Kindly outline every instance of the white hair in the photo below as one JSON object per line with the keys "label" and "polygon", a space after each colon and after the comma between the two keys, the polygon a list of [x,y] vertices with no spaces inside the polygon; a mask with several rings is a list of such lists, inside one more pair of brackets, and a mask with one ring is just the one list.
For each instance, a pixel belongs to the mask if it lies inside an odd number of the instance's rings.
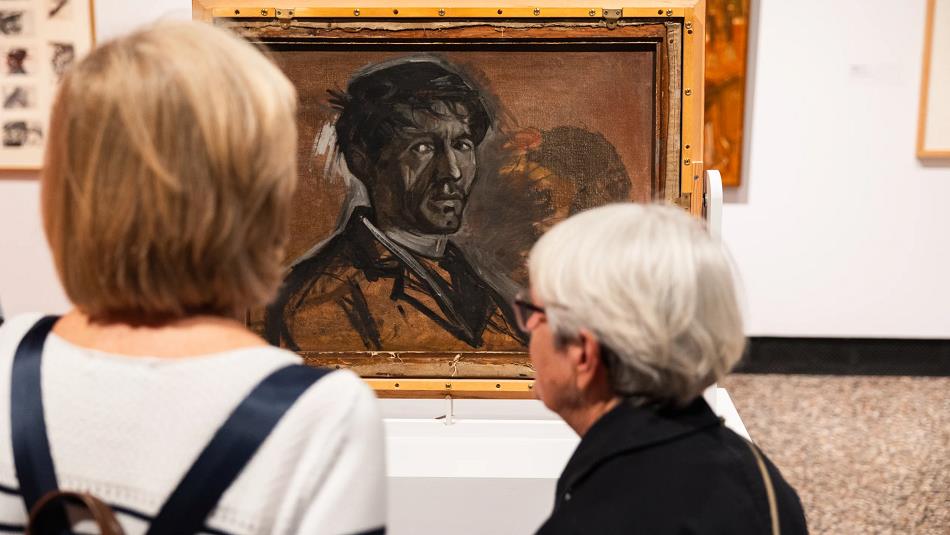
{"label": "white hair", "polygon": [[548,322],[559,342],[576,338],[583,327],[594,333],[600,342],[611,386],[618,395],[685,404],[727,373],[741,357],[745,341],[730,257],[720,242],[708,234],[702,222],[677,207],[626,203],[605,206],[580,213],[554,226],[532,248],[528,262],[532,290],[546,307]]}

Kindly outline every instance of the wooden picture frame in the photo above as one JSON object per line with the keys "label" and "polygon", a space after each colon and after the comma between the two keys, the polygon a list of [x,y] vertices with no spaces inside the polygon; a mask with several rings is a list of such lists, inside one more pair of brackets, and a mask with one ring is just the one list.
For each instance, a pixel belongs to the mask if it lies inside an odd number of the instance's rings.
{"label": "wooden picture frame", "polygon": [[[303,185],[294,214],[305,214],[292,223],[292,241],[309,232],[314,235],[291,244],[285,288],[294,286],[294,273],[302,266],[326,266],[321,255],[350,233],[351,222],[360,209],[337,208],[335,233],[311,231],[333,192],[329,182],[314,183],[342,158],[353,176],[377,171],[354,171],[366,158],[351,155],[322,156],[329,142],[320,136],[329,129],[346,135],[339,123],[346,109],[315,101],[346,102],[357,80],[398,69],[446,70],[491,109],[488,134],[474,135],[472,163],[478,162],[478,171],[517,185],[519,177],[543,174],[537,169],[556,170],[555,157],[575,148],[563,139],[582,144],[577,153],[612,154],[629,182],[621,199],[672,202],[700,217],[703,212],[703,90],[704,0],[637,2],[618,8],[541,3],[527,8],[509,3],[393,6],[376,4],[350,7],[322,2],[271,2],[266,4],[229,0],[193,0],[193,16],[236,31],[250,40],[265,44],[301,94],[301,146],[298,153]],[[337,295],[338,287],[315,295],[310,288],[323,283],[302,277],[299,292],[278,303],[277,312],[249,311],[249,325],[301,354],[311,365],[352,368],[384,396],[423,397],[532,397],[532,372],[525,347],[475,337],[482,345],[469,348],[426,341],[419,350],[398,337],[380,340],[360,331],[365,348],[342,342],[341,323],[324,315],[298,316],[295,325],[285,318],[288,303],[324,303],[323,295]],[[531,129],[499,127],[499,116],[533,117],[530,126],[540,125],[531,136]],[[457,238],[464,243],[465,225],[479,219],[475,187]],[[563,81],[582,71],[585,82],[609,92],[610,98]],[[400,262],[409,263],[370,220],[371,238],[390,248]],[[580,115],[584,127],[553,127],[545,122],[553,116],[562,121]],[[419,340],[438,340],[442,334],[419,330]],[[538,74],[533,85],[518,77],[527,71]],[[361,288],[359,298],[373,305],[374,295]],[[505,155],[494,168],[484,162],[493,162],[499,146]],[[495,207],[506,202],[500,197],[478,206]],[[467,108],[464,123],[478,123]],[[320,328],[318,339],[306,338]],[[503,246],[490,249],[504,255]],[[625,125],[640,125],[627,132]]]}
{"label": "wooden picture frame", "polygon": [[950,0],[928,0],[927,5],[925,34],[917,141],[917,157],[921,159],[950,159]]}
{"label": "wooden picture frame", "polygon": [[42,165],[49,115],[59,78],[74,61],[87,53],[94,44],[95,37],[93,0],[11,0],[0,3],[0,53],[4,58],[0,75],[0,171],[39,170]]}

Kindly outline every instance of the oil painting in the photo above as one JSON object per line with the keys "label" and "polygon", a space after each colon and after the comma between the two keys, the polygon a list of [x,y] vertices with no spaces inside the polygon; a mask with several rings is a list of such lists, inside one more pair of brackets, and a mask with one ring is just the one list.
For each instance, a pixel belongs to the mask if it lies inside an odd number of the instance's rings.
{"label": "oil painting", "polygon": [[[701,151],[700,122],[689,118],[682,99],[683,42],[694,38],[680,20],[634,20],[615,24],[605,20],[399,21],[324,20],[319,18],[268,19],[216,7],[216,22],[264,45],[298,91],[298,189],[292,201],[284,278],[274,302],[246,314],[247,325],[271,343],[297,352],[311,365],[350,368],[366,378],[520,379],[534,376],[527,355],[528,336],[519,330],[510,303],[528,284],[526,260],[532,244],[552,225],[579,211],[614,202],[672,202],[693,210],[693,197],[681,187],[683,167],[694,170],[680,151],[691,143]],[[691,140],[680,137],[688,121]],[[302,15],[277,9],[274,16]]]}
{"label": "oil painting", "polygon": [[606,46],[585,44],[545,51],[508,47],[427,47],[422,50],[379,50],[374,47],[272,46],[273,56],[298,88],[301,106],[298,123],[300,184],[294,203],[286,276],[277,298],[266,310],[252,312],[249,323],[270,342],[312,357],[392,355],[409,356],[523,355],[527,338],[517,327],[509,305],[516,292],[528,283],[525,262],[532,243],[550,226],[573,213],[611,202],[646,202],[663,198],[667,173],[665,155],[666,110],[657,97],[668,69],[657,62],[656,45],[631,44]]}
{"label": "oil painting", "polygon": [[750,0],[706,0],[706,23],[704,164],[706,168],[720,171],[724,185],[736,187],[741,184],[745,94]]}
{"label": "oil painting", "polygon": [[[614,201],[651,201],[661,170],[654,155],[657,139],[654,54],[636,47],[605,53],[581,48],[568,53],[506,52],[502,63],[491,51],[396,52],[336,53],[292,49],[274,54],[301,91],[301,188],[292,218],[294,229],[286,277],[277,299],[264,313],[260,327],[268,341],[300,352],[395,351],[523,351],[527,338],[516,327],[509,305],[517,289],[526,284],[525,260],[530,247],[546,228],[572,213]],[[604,74],[589,76],[586,84],[568,80],[563,74],[585,70]],[[609,80],[618,69],[627,71],[627,83],[620,87]]]}
{"label": "oil painting", "polygon": [[494,281],[474,265],[453,239],[458,233],[478,172],[477,151],[492,124],[493,115],[482,95],[447,63],[428,56],[411,56],[370,66],[350,81],[345,92],[331,92],[330,104],[338,114],[333,126],[337,150],[347,169],[365,189],[367,203],[351,210],[339,233],[295,261],[276,302],[268,312],[267,339],[298,349],[297,337],[289,328],[295,316],[308,308],[338,331],[354,336],[348,342],[374,351],[412,343],[422,325],[444,337],[476,348],[484,346],[487,339],[498,336],[518,342],[525,340],[512,326],[502,281]]}

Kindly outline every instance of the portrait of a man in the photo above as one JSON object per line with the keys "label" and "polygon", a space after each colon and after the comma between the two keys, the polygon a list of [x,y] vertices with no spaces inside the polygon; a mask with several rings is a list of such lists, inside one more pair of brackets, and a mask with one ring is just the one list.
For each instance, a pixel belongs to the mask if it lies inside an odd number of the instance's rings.
{"label": "portrait of a man", "polygon": [[[275,60],[298,90],[297,151],[298,186],[291,205],[283,282],[272,304],[246,312],[247,325],[271,343],[297,352],[313,365],[348,367],[367,377],[530,377],[525,335],[519,331],[509,303],[528,282],[526,260],[530,248],[548,228],[574,213],[612,202],[645,202],[665,196],[664,184],[678,166],[668,166],[659,145],[665,130],[657,95],[662,95],[655,47],[639,44],[606,50],[597,42],[542,49],[418,44],[385,51],[372,43],[284,44],[273,46]],[[617,72],[625,72],[623,84],[617,83]]]}
{"label": "portrait of a man", "polygon": [[[480,348],[495,342],[524,344],[525,338],[515,326],[504,287],[511,282],[476,265],[453,238],[460,230],[472,190],[480,175],[478,149],[495,120],[492,109],[477,86],[449,63],[431,57],[410,56],[373,65],[352,76],[344,91],[333,92],[330,101],[338,116],[333,126],[337,148],[349,171],[365,189],[366,201],[345,213],[337,232],[293,261],[276,301],[265,312],[264,333],[269,342],[300,350],[300,336],[312,336],[314,329],[333,329],[334,339],[356,350],[409,349],[420,346]],[[303,316],[320,318],[320,326],[297,321]]]}

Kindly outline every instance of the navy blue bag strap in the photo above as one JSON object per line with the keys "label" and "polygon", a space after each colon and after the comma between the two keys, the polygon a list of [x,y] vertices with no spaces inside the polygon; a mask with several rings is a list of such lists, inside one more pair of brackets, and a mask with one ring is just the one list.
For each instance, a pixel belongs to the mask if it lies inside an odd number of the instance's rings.
{"label": "navy blue bag strap", "polygon": [[19,344],[14,357],[11,378],[11,432],[15,468],[21,491],[28,510],[44,495],[50,491],[59,490],[46,431],[40,376],[43,345],[58,316],[46,316],[37,321],[29,330]]}
{"label": "navy blue bag strap", "polygon": [[177,535],[192,534],[202,530],[207,517],[216,506],[221,496],[236,479],[284,414],[305,390],[330,371],[301,365],[291,365],[277,370],[261,381],[235,409],[218,430],[167,500],[152,523],[146,535]]}
{"label": "navy blue bag strap", "polygon": [[18,345],[14,357],[11,375],[11,440],[13,449],[15,469],[21,492],[28,511],[47,493],[59,489],[49,446],[42,399],[41,374],[42,353],[45,340],[59,316],[45,316],[36,322],[28,331]]}

